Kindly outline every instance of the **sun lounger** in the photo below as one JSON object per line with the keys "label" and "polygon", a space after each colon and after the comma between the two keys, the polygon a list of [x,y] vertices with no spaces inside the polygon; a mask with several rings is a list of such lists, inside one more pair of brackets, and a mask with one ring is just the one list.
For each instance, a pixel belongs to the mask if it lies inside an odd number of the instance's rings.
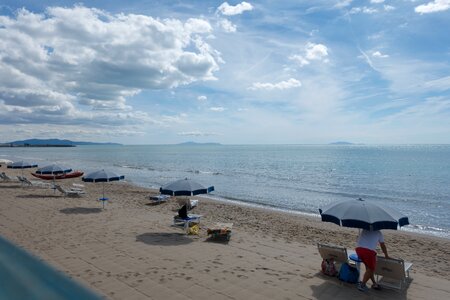
{"label": "sun lounger", "polygon": [[80,196],[84,194],[86,193],[82,190],[67,190],[63,188],[59,185],[56,185],[55,183],[54,187],[59,191],[65,195],[63,196],[74,197]]}
{"label": "sun lounger", "polygon": [[47,188],[51,188],[52,186],[52,185],[48,183],[35,180],[28,180],[26,177],[22,176],[17,176],[18,180],[20,181],[22,185],[26,185],[32,187]]}
{"label": "sun lounger", "polygon": [[5,172],[2,172],[0,175],[2,180],[5,181],[13,181],[13,178],[9,177]]}
{"label": "sun lounger", "polygon": [[409,271],[412,267],[412,263],[406,262],[405,263],[402,259],[386,258],[378,255],[377,260],[376,268],[374,273],[376,277],[377,283],[381,286],[394,289],[403,290],[406,286],[409,280],[410,280]]}
{"label": "sun lounger", "polygon": [[348,256],[347,249],[344,247],[337,246],[333,245],[329,245],[318,243],[318,249],[320,256],[321,254],[322,259],[326,259],[328,260],[332,259],[336,262],[338,262],[343,263],[348,262]]}
{"label": "sun lounger", "polygon": [[163,202],[166,202],[170,197],[169,195],[165,195],[161,194],[163,195],[153,195],[149,196],[149,199],[155,203],[159,204]]}
{"label": "sun lounger", "polygon": [[73,191],[84,191],[84,185],[82,184],[73,183],[71,189]]}
{"label": "sun lounger", "polygon": [[228,241],[230,240],[232,232],[233,223],[215,223],[214,225],[207,228],[207,234],[213,239],[224,239]]}

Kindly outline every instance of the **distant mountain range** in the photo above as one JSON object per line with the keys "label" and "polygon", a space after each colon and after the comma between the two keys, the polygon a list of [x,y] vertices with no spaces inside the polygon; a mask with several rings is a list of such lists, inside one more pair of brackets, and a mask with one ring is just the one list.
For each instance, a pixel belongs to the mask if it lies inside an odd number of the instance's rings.
{"label": "distant mountain range", "polygon": [[219,143],[213,143],[211,142],[201,143],[189,141],[190,142],[185,142],[177,144],[179,145],[222,145]]}
{"label": "distant mountain range", "polygon": [[122,144],[114,143],[101,143],[91,142],[77,141],[73,141],[65,139],[61,140],[62,139],[26,139],[28,140],[23,140],[10,142],[4,144],[15,145],[31,145],[29,146],[37,145],[42,146],[46,145],[67,146],[88,145],[120,145]]}
{"label": "distant mountain range", "polygon": [[343,141],[337,141],[339,142],[333,142],[329,144],[331,145],[354,145],[354,143]]}

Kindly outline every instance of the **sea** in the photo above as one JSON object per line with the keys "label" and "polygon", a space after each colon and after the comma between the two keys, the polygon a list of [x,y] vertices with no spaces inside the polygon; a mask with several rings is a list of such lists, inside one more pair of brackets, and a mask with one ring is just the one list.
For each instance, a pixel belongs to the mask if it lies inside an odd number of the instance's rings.
{"label": "sea", "polygon": [[138,186],[156,189],[177,179],[190,178],[206,186],[214,185],[215,191],[210,195],[217,200],[284,211],[295,214],[319,217],[319,209],[334,202],[360,198],[397,209],[409,217],[410,224],[401,229],[450,239],[450,145],[231,145],[209,144],[181,144],[177,145],[97,145],[62,148],[44,147],[30,147],[0,148],[0,158],[15,160],[29,160],[42,166],[52,163],[59,163],[84,172],[106,169],[125,175],[127,181]]}

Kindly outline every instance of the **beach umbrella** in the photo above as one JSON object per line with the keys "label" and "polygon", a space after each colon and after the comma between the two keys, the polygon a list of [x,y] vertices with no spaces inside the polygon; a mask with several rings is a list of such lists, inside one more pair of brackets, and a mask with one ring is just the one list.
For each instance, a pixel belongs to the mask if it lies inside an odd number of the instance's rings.
{"label": "beach umbrella", "polygon": [[103,194],[102,198],[98,199],[103,202],[103,209],[104,207],[104,202],[108,200],[109,199],[105,197],[105,182],[116,181],[123,180],[125,176],[121,175],[118,175],[114,172],[102,169],[94,172],[92,172],[81,178],[85,182],[95,182],[93,183],[102,182],[103,184]]}
{"label": "beach umbrella", "polygon": [[356,200],[349,200],[331,204],[323,209],[319,209],[322,221],[329,222],[345,227],[357,228],[371,230],[391,229],[395,230],[400,226],[404,226],[409,224],[408,217],[390,207],[378,205],[372,202],[368,202],[360,198]]}
{"label": "beach umbrella", "polygon": [[202,185],[201,184],[187,178],[178,180],[163,186],[160,189],[160,193],[173,196],[191,196],[201,194],[206,194],[214,191],[214,185],[207,188]]}
{"label": "beach umbrella", "polygon": [[22,171],[22,177],[23,175],[23,169],[28,168],[34,168],[39,166],[37,164],[26,161],[16,161],[7,165],[7,168],[17,169],[21,169]]}
{"label": "beach umbrella", "polygon": [[55,175],[68,173],[72,171],[72,169],[68,167],[53,163],[55,164],[53,164],[38,168],[35,173],[40,174],[48,174]]}
{"label": "beach umbrella", "polygon": [[55,164],[48,165],[37,169],[35,173],[37,174],[48,175],[53,175],[53,183],[55,186],[55,179],[56,175],[64,174],[68,173],[72,171],[72,169],[68,167],[54,163]]}
{"label": "beach umbrella", "polygon": [[14,169],[18,169],[33,168],[38,166],[37,164],[26,161],[17,161],[15,162],[9,163],[7,167],[10,168]]}

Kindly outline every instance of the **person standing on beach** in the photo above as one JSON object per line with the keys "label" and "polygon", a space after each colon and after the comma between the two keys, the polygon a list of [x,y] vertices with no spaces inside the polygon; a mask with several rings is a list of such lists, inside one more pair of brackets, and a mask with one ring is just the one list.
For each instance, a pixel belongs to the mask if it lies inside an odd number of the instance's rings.
{"label": "person standing on beach", "polygon": [[373,283],[372,288],[376,289],[380,289],[380,286],[376,282],[374,277],[374,273],[376,265],[376,258],[377,254],[376,249],[378,242],[386,258],[389,258],[386,246],[384,242],[384,238],[382,232],[378,230],[372,231],[367,230],[363,229],[360,234],[357,244],[356,253],[361,260],[365,264],[366,270],[364,274],[362,282],[358,282],[358,289],[361,291],[368,291],[367,283],[370,278]]}

